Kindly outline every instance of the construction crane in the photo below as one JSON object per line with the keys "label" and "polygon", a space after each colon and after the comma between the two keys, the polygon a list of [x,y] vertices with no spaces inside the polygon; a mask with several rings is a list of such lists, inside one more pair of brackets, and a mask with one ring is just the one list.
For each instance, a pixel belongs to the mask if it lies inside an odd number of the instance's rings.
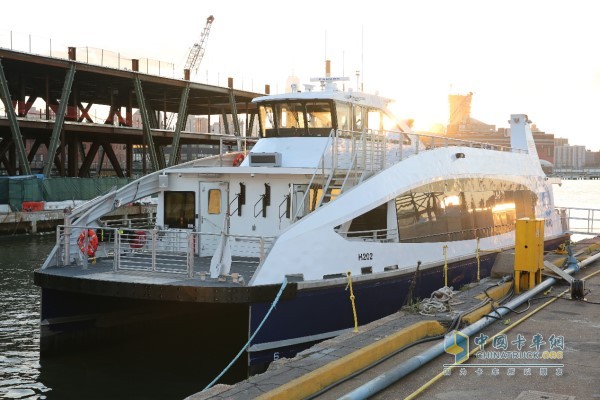
{"label": "construction crane", "polygon": [[201,34],[199,42],[195,43],[192,47],[189,53],[187,60],[185,64],[184,70],[190,71],[194,69],[197,70],[204,55],[206,44],[210,31],[212,23],[214,19],[213,15],[211,15],[206,19],[206,24]]}
{"label": "construction crane", "polygon": [[[206,19],[206,24],[201,34],[199,42],[195,43],[190,50],[184,68],[184,79],[190,82],[190,73],[192,69],[197,70],[204,55],[206,44],[210,31],[211,26],[214,19],[213,15],[211,15]],[[175,115],[175,113],[171,113],[168,119],[165,123],[165,128],[171,128]]]}

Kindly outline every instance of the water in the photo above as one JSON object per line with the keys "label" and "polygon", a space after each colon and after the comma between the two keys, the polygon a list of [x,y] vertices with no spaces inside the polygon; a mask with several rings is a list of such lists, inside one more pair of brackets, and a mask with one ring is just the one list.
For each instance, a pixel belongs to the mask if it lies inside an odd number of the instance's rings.
{"label": "water", "polygon": [[[218,374],[220,368],[230,360],[213,360],[202,345],[197,343],[173,343],[167,344],[143,341],[121,348],[117,346],[99,351],[80,352],[76,354],[39,359],[39,325],[40,289],[33,284],[33,270],[39,267],[53,246],[55,238],[52,234],[43,236],[0,237],[0,398],[27,399],[180,399],[199,391]],[[566,207],[600,208],[600,181],[563,181],[562,186],[554,186],[556,205]],[[174,355],[185,353],[186,357]]]}
{"label": "water", "polygon": [[11,398],[24,398],[37,399],[50,389],[39,380],[41,367],[39,361],[39,327],[40,291],[33,283],[33,276],[32,271],[44,260],[45,256],[50,250],[54,239],[54,235],[46,236],[26,236],[6,238],[0,238],[0,397]]}
{"label": "water", "polygon": [[[206,343],[202,343],[189,332],[197,332],[196,324],[205,324],[205,321],[187,321],[185,326],[172,326],[173,330],[182,331],[183,340],[176,342],[164,342],[149,334],[136,338],[135,342],[56,356],[40,358],[39,349],[40,288],[33,284],[33,271],[39,268],[54,244],[55,235],[50,234],[42,236],[24,236],[0,237],[0,398],[17,399],[136,399],[145,400],[182,399],[203,389],[229,362],[233,356],[225,360],[217,359]],[[243,379],[244,370],[232,368],[231,373],[223,378],[222,383],[231,383]],[[227,345],[228,339],[224,336],[223,345]],[[232,349],[234,355],[240,348]]]}

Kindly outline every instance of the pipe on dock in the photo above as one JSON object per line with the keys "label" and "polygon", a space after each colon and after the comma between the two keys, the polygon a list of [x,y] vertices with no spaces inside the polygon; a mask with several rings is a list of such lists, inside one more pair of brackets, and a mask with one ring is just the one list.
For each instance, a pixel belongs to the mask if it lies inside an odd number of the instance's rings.
{"label": "pipe on dock", "polygon": [[[402,363],[343,396],[339,400],[355,400],[368,398],[381,391],[422,366],[445,353],[443,341]],[[496,309],[494,313],[504,316],[513,309],[554,285],[558,280],[555,278],[550,277],[532,289],[527,292],[522,294],[506,304],[505,308]],[[587,258],[580,263],[571,256],[568,260],[568,267],[563,271],[570,275],[600,258],[600,252]],[[495,322],[498,319],[487,316],[460,331],[461,333],[470,336]]]}

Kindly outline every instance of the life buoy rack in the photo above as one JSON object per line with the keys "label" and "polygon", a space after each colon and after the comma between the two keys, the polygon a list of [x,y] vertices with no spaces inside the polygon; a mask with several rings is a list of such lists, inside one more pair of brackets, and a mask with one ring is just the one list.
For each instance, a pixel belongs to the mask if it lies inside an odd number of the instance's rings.
{"label": "life buoy rack", "polygon": [[98,247],[98,238],[94,230],[88,229],[81,232],[78,238],[77,243],[80,250],[83,254],[87,254],[90,257],[94,257]]}
{"label": "life buoy rack", "polygon": [[237,154],[233,161],[233,166],[240,166],[243,161],[245,158],[244,154],[240,153],[241,154]]}
{"label": "life buoy rack", "polygon": [[139,249],[143,247],[145,245],[147,237],[146,232],[142,230],[139,230],[134,232],[130,239],[130,240],[129,244],[131,249]]}

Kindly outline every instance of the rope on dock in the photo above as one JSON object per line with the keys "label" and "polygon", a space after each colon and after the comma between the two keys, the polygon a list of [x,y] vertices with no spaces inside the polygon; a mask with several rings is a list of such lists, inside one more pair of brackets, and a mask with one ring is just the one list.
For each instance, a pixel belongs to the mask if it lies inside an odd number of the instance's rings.
{"label": "rope on dock", "polygon": [[438,312],[444,312],[448,310],[451,305],[455,305],[457,303],[450,303],[453,298],[454,294],[459,292],[454,292],[452,287],[446,286],[437,290],[432,293],[430,299],[423,299],[418,305],[419,312],[421,315],[430,316],[434,315]]}
{"label": "rope on dock", "polygon": [[216,378],[205,387],[202,391],[203,392],[207,390],[213,386],[229,369],[237,360],[246,349],[247,349],[254,338],[260,330],[272,311],[275,307],[279,300],[287,284],[287,278],[284,278],[281,286],[279,291],[274,300],[270,308],[256,330],[251,336],[246,344],[242,348],[234,358]]}

